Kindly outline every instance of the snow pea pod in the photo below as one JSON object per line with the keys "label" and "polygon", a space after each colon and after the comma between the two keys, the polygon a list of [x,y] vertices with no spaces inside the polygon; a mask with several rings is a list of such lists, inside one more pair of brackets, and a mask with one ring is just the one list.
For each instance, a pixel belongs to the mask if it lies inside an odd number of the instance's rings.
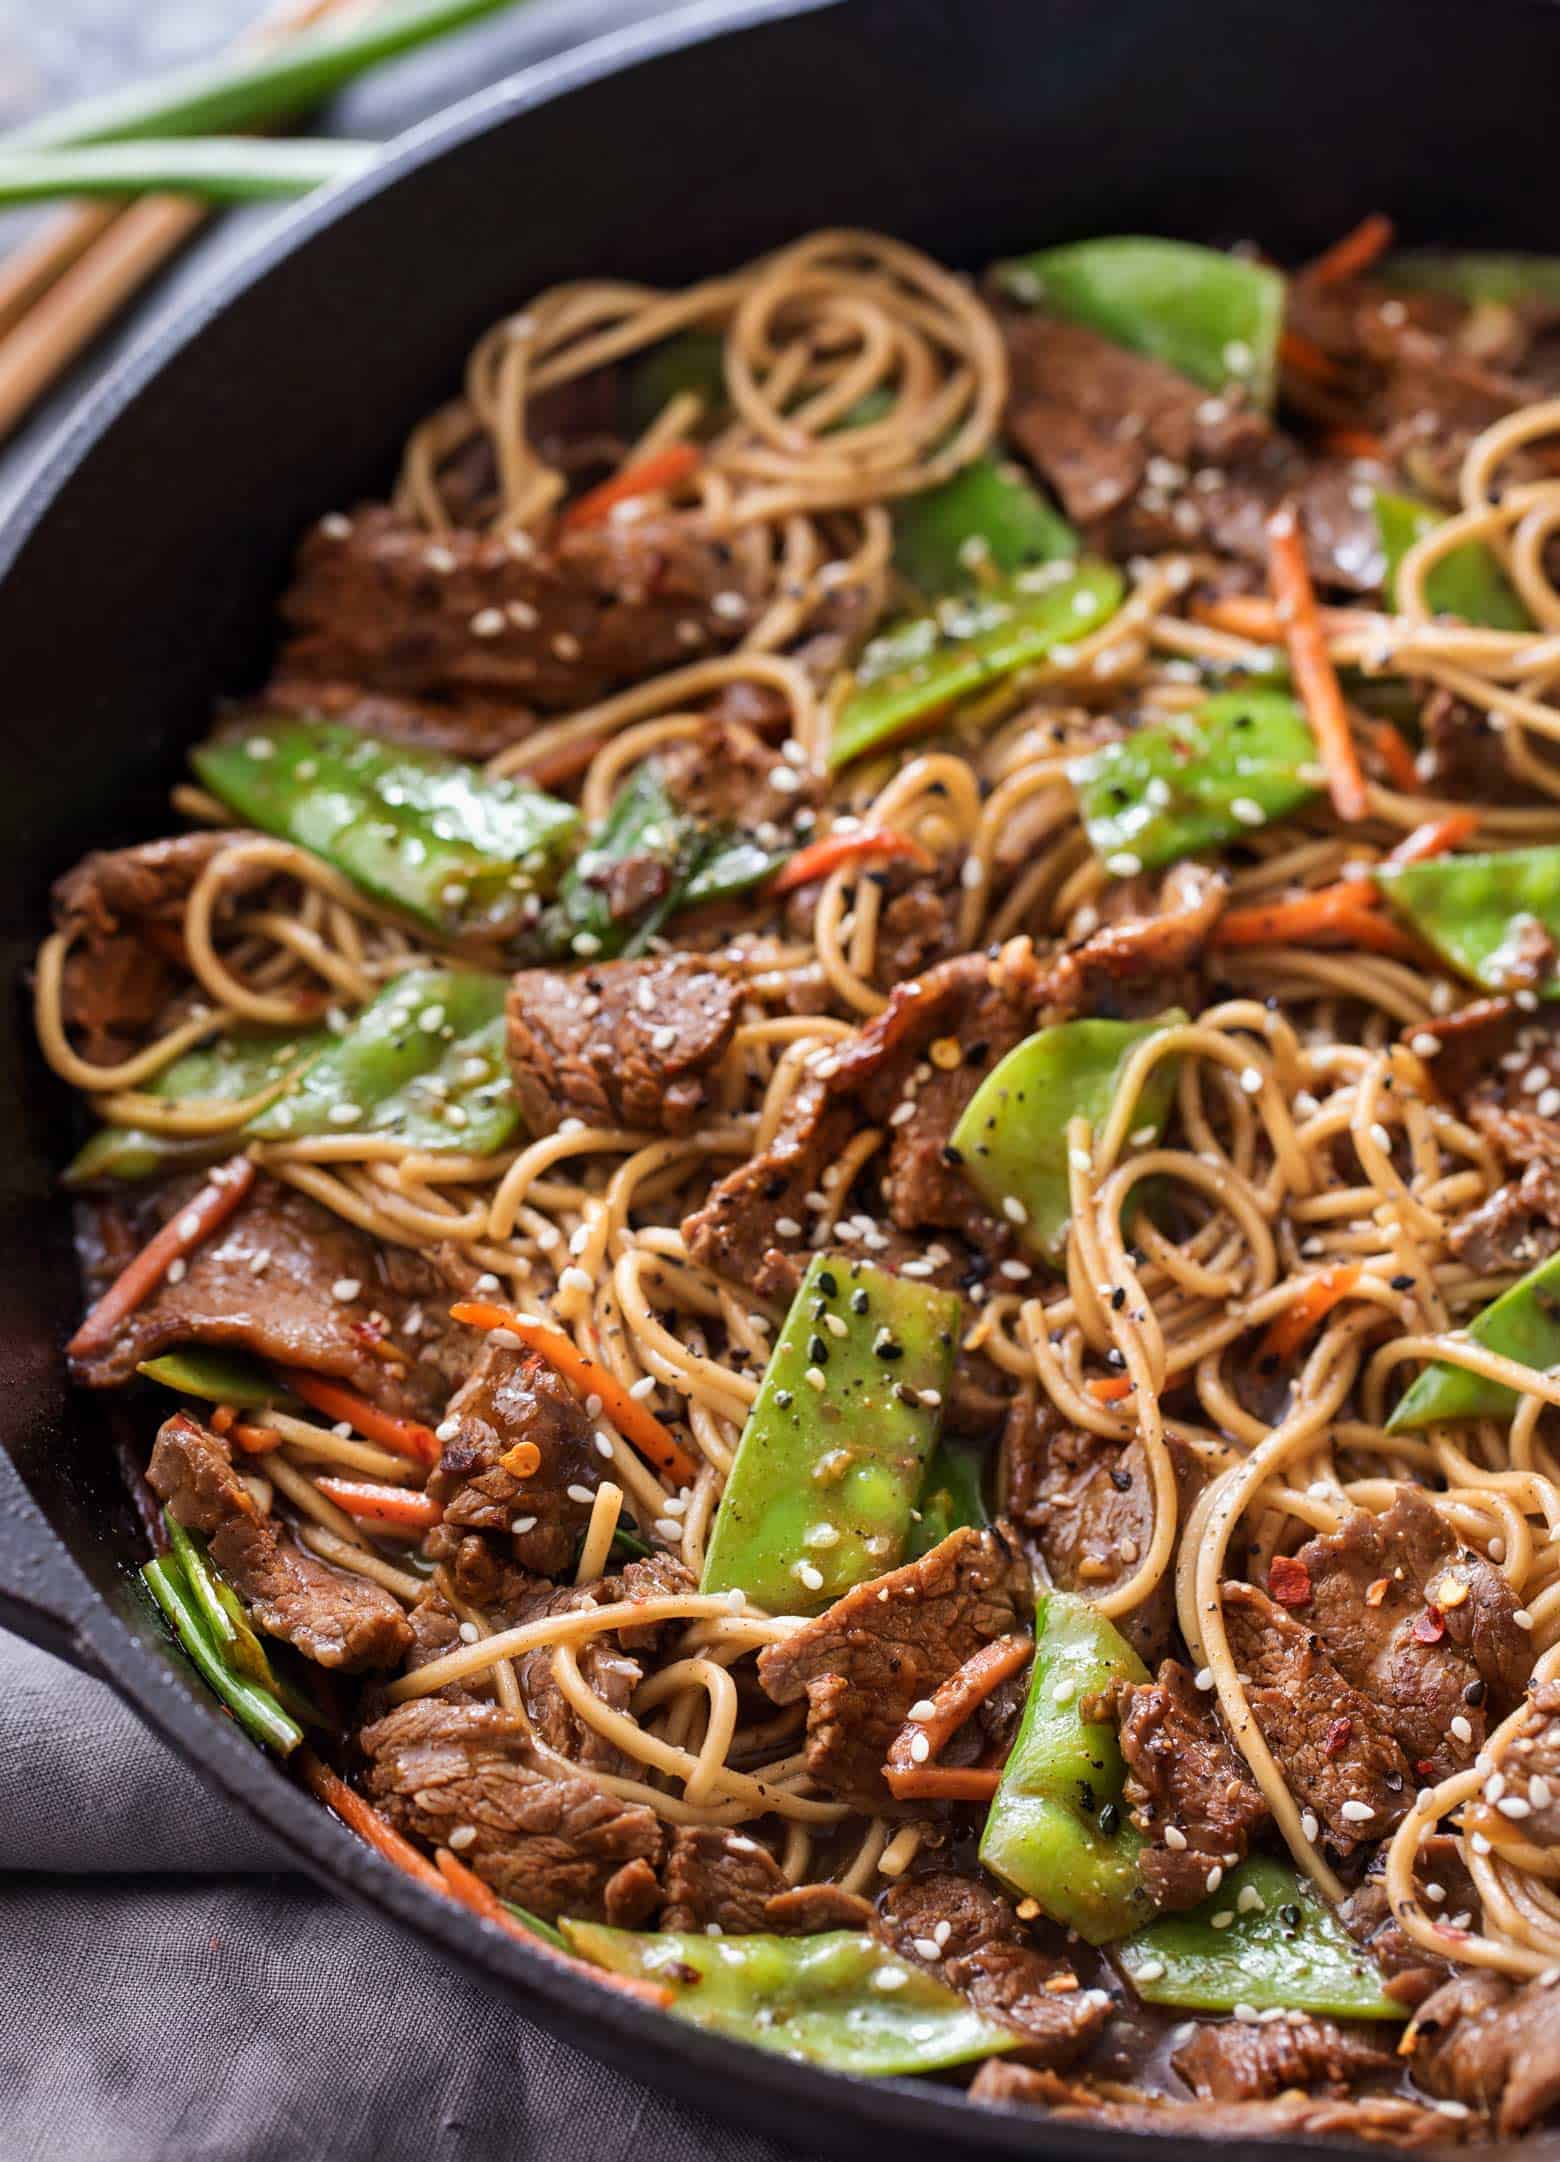
{"label": "snow pea pod", "polygon": [[839,716],[828,756],[835,769],[870,751],[879,750],[935,719],[940,713],[1019,670],[1041,664],[1100,627],[1119,607],[1124,589],[1120,571],[1100,563],[1083,563],[1071,571],[1060,561],[1022,572],[1005,586],[944,601],[936,612],[895,626],[870,643],[862,656],[854,687]]}
{"label": "snow pea pod", "polygon": [[1316,743],[1298,702],[1281,690],[1254,688],[1221,692],[1190,713],[1174,715],[1073,760],[1068,768],[1091,845],[1112,874],[1126,877],[1232,841],[1317,797]]}
{"label": "snow pea pod", "polygon": [[[254,1097],[302,1070],[334,1040],[324,1027],[301,1032],[251,1028],[233,1030],[184,1055],[146,1084],[144,1093],[172,1103],[237,1102]],[[105,1181],[133,1181],[206,1166],[231,1153],[232,1134],[188,1136],[108,1125],[91,1136],[67,1168],[63,1179],[69,1187],[83,1187]]]}
{"label": "snow pea pod", "polygon": [[[1540,1373],[1551,1372],[1560,1364],[1560,1256],[1545,1260],[1491,1303],[1470,1325],[1468,1333],[1474,1343]],[[1486,1417],[1509,1419],[1517,1407],[1517,1393],[1501,1384],[1452,1365],[1441,1363],[1425,1368],[1402,1398],[1388,1421],[1388,1431],[1415,1431],[1438,1421]]]}
{"label": "snow pea pod", "polygon": [[565,1919],[562,1931],[574,1953],[617,1974],[647,1979],[671,1990],[675,2015],[796,2061],[864,2076],[912,2075],[1007,2052],[1021,2045],[1022,2035],[982,2018],[965,2000],[927,1972],[900,1960],[864,1932],[838,1931],[799,1937],[632,1932]]}
{"label": "snow pea pod", "polygon": [[927,1464],[922,1489],[915,1508],[905,1550],[905,1560],[919,1559],[959,1527],[984,1527],[991,1522],[983,1488],[983,1473],[987,1458],[979,1450],[946,1437],[938,1443]]}
{"label": "snow pea pod", "polygon": [[[1186,1017],[1178,1008],[1144,1022],[1091,1019],[1061,1023],[1031,1035],[1007,1054],[979,1085],[949,1139],[968,1180],[997,1213],[1012,1217],[1011,1202],[1024,1211],[1017,1230],[1031,1253],[1057,1266],[1064,1259],[1070,1216],[1067,1128],[1070,1118],[1085,1116],[1096,1133],[1110,1114],[1127,1060],[1144,1041]],[[1135,1112],[1133,1131],[1157,1138],[1168,1114],[1175,1086],[1174,1060],[1162,1060],[1153,1067]]]}
{"label": "snow pea pod", "polygon": [[814,1257],[793,1302],[749,1415],[713,1525],[700,1586],[705,1594],[739,1589],[771,1613],[814,1611],[902,1560],[912,1517],[952,1376],[960,1311],[958,1295],[834,1253]]}
{"label": "snow pea pod", "polygon": [[1210,1899],[1191,1912],[1160,1917],[1117,1947],[1114,1956],[1144,2001],[1193,2010],[1231,2012],[1237,2005],[1367,2020],[1404,2020],[1409,2008],[1382,1993],[1382,1975],[1374,1960],[1346,1931],[1312,1886],[1287,1865],[1267,1857],[1252,1857],[1228,1874]]}
{"label": "snow pea pod", "polygon": [[1079,556],[1078,534],[1014,462],[983,454],[939,486],[902,500],[894,512],[894,562],[900,573],[930,599],[966,587],[974,576],[993,571],[1009,577],[1029,566]]}
{"label": "snow pea pod", "polygon": [[396,977],[308,1067],[285,1095],[248,1122],[244,1131],[262,1139],[293,1139],[329,1133],[358,1132],[390,1137],[417,1149],[487,1155],[504,1146],[520,1119],[505,1052],[505,978],[483,972],[417,968]]}
{"label": "snow pea pod", "polygon": [[[1523,632],[1532,628],[1531,618],[1492,552],[1482,543],[1472,541],[1455,550],[1433,567],[1425,581],[1425,594],[1434,612],[1454,615],[1469,624]],[[1388,566],[1383,588],[1390,601],[1394,593],[1397,569],[1412,546],[1443,521],[1442,514],[1430,506],[1403,495],[1377,489],[1374,500],[1375,519]]]}
{"label": "snow pea pod", "polygon": [[445,937],[507,938],[522,925],[530,897],[549,882],[560,852],[578,828],[579,813],[523,781],[486,776],[480,769],[434,753],[383,742],[335,721],[287,714],[259,714],[222,731],[192,752],[192,765],[203,784],[248,823],[315,853],[380,901],[403,911]]}
{"label": "snow pea pod", "polygon": [[1440,293],[1472,303],[1513,304],[1528,300],[1560,302],[1560,257],[1521,253],[1459,252],[1427,250],[1397,251],[1386,260],[1380,274],[1385,282],[1405,289]]}
{"label": "snow pea pod", "polygon": [[1114,1626],[1081,1596],[1053,1590],[1037,1596],[1034,1659],[1025,1711],[982,1834],[979,1861],[1015,1893],[1035,1899],[1043,1910],[1093,1944],[1109,1942],[1130,1932],[1150,1911],[1138,1864],[1142,1841],[1122,1805],[1125,1770],[1114,1721],[1085,1718],[1083,1706],[1116,1681],[1147,1682],[1147,1669]]}
{"label": "snow pea pod", "polygon": [[236,1669],[223,1655],[206,1622],[204,1614],[177,1555],[172,1553],[145,1563],[141,1575],[179,1643],[205,1681],[251,1736],[280,1755],[288,1755],[303,1739],[302,1729],[269,1688]]}
{"label": "snow pea pod", "polygon": [[1378,865],[1372,874],[1393,911],[1455,970],[1491,992],[1504,993],[1531,988],[1543,999],[1560,998],[1560,982],[1552,974],[1532,983],[1523,951],[1535,925],[1560,943],[1560,846],[1550,845],[1477,855],[1450,855],[1413,864]]}
{"label": "snow pea pod", "polygon": [[1286,296],[1286,279],[1268,266],[1188,243],[1152,237],[1103,237],[1043,251],[995,266],[994,278],[1004,296],[1086,325],[1116,343],[1159,360],[1212,392],[1240,383],[1263,409],[1272,407]]}

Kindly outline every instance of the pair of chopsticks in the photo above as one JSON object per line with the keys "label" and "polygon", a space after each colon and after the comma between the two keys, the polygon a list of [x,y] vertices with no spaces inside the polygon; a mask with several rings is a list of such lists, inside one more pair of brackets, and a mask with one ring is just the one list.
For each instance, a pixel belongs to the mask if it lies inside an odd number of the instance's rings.
{"label": "pair of chopsticks", "polygon": [[0,140],[0,202],[93,194],[76,202],[0,262],[0,440],[10,435],[46,390],[202,223],[210,203],[298,193],[361,168],[373,154],[370,146],[335,142],[256,142],[246,132],[289,118],[380,59],[389,58],[512,4],[514,0],[279,0],[224,63],[197,67],[148,90],[121,92],[68,109]]}

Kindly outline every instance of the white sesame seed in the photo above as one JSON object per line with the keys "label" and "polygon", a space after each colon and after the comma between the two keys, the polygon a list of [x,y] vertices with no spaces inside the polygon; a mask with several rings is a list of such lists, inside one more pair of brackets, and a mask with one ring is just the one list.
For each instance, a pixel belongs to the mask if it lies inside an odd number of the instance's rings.
{"label": "white sesame seed", "polygon": [[663,1516],[654,1520],[654,1530],[659,1537],[671,1544],[681,1543],[686,1528],[677,1519]]}
{"label": "white sesame seed", "polygon": [[353,1102],[341,1102],[330,1106],[327,1115],[330,1123],[340,1127],[349,1127],[357,1124],[362,1115],[360,1107]]}
{"label": "white sesame seed", "polygon": [[1013,1224],[1024,1224],[1028,1218],[1028,1212],[1024,1204],[1014,1196],[1005,1196],[1002,1205],[1004,1216]]}
{"label": "white sesame seed", "polygon": [[592,958],[601,951],[601,939],[594,934],[583,930],[574,934],[570,942],[572,951],[582,958]]}
{"label": "white sesame seed", "polygon": [[538,1519],[535,1515],[530,1515],[513,1519],[510,1527],[512,1534],[524,1536],[536,1527]]}
{"label": "white sesame seed", "polygon": [[1248,1884],[1241,1888],[1237,1898],[1237,1909],[1241,1912],[1265,1912],[1265,1903],[1254,1885]]}
{"label": "white sesame seed", "polygon": [[1496,1805],[1500,1813],[1509,1818],[1515,1820],[1526,1818],[1531,1814],[1531,1804],[1520,1796],[1506,1795]]}
{"label": "white sesame seed", "polygon": [[808,1367],[805,1371],[804,1378],[809,1386],[819,1393],[823,1392],[826,1387],[826,1378],[821,1368],[814,1365]]}
{"label": "white sesame seed", "polygon": [[1525,1631],[1531,1631],[1534,1626],[1533,1616],[1525,1608],[1514,1611],[1511,1618],[1518,1627]]}
{"label": "white sesame seed", "polygon": [[1198,1670],[1194,1678],[1195,1688],[1206,1693],[1214,1688],[1214,1677],[1211,1667],[1205,1666]]}
{"label": "white sesame seed", "polygon": [[1472,1743],[1473,1733],[1471,1724],[1465,1716],[1459,1714],[1453,1716],[1450,1722],[1450,1730],[1455,1738],[1465,1744]]}
{"label": "white sesame seed", "polygon": [[647,1374],[629,1386],[628,1394],[637,1401],[645,1402],[654,1396],[657,1385],[655,1375]]}
{"label": "white sesame seed", "polygon": [[1205,1882],[1206,1891],[1210,1894],[1217,1891],[1223,1880],[1224,1871],[1222,1864],[1214,1864],[1208,1872]]}
{"label": "white sesame seed", "polygon": [[930,1739],[924,1732],[920,1732],[911,1737],[909,1745],[909,1753],[913,1761],[924,1764],[930,1757]]}
{"label": "white sesame seed", "polygon": [[477,1642],[479,1638],[479,1632],[475,1623],[468,1621],[463,1621],[459,1626],[458,1632],[461,1642],[468,1645]]}
{"label": "white sesame seed", "polygon": [[167,1281],[173,1284],[178,1284],[183,1280],[187,1273],[188,1264],[185,1257],[176,1257],[169,1263],[166,1273]]}
{"label": "white sesame seed", "polygon": [[592,1278],[589,1273],[577,1266],[571,1265],[562,1271],[559,1278],[559,1289],[566,1292],[590,1293],[593,1288]]}
{"label": "white sesame seed", "polygon": [[931,1718],[935,1713],[935,1707],[931,1699],[919,1699],[911,1706],[907,1714],[907,1719],[917,1721]]}
{"label": "white sesame seed", "polygon": [[1303,1835],[1308,1842],[1314,1843],[1318,1836],[1319,1830],[1319,1821],[1313,1812],[1307,1810],[1302,1814],[1301,1827]]}
{"label": "white sesame seed", "polygon": [[340,1303],[349,1303],[359,1297],[362,1288],[360,1280],[356,1278],[344,1277],[334,1281],[331,1288],[333,1298]]}
{"label": "white sesame seed", "polygon": [[1352,1799],[1342,1802],[1340,1809],[1340,1815],[1345,1821],[1353,1823],[1362,1823],[1373,1819],[1375,1812],[1372,1807],[1362,1802]]}
{"label": "white sesame seed", "polygon": [[1215,1930],[1221,1931],[1228,1928],[1236,1919],[1233,1910],[1225,1909],[1215,1913],[1210,1918],[1211,1927]]}
{"label": "white sesame seed", "polygon": [[1249,1066],[1241,1070],[1239,1077],[1239,1084],[1242,1090],[1249,1095],[1255,1095],[1261,1092],[1263,1084],[1263,1077],[1261,1071],[1254,1067]]}
{"label": "white sesame seed", "polygon": [[460,1824],[453,1828],[446,1839],[449,1848],[456,1851],[463,1851],[469,1848],[475,1843],[477,1836],[476,1828],[470,1824]]}
{"label": "white sesame seed", "polygon": [[[781,1237],[792,1238],[799,1237],[802,1232],[802,1224],[796,1219],[788,1215],[776,1219],[775,1230]],[[841,1333],[845,1333],[842,1326]]]}
{"label": "white sesame seed", "polygon": [[488,638],[500,635],[505,628],[505,618],[501,608],[487,607],[478,611],[471,617],[468,627],[472,635],[481,638]]}
{"label": "white sesame seed", "polygon": [[592,1506],[595,1498],[593,1490],[578,1483],[572,1483],[566,1489],[567,1498],[582,1506]]}
{"label": "white sesame seed", "polygon": [[912,1939],[912,1947],[918,1957],[930,1961],[936,1961],[939,1956],[939,1948],[934,1939],[928,1936]]}
{"label": "white sesame seed", "polygon": [[1231,813],[1240,824],[1250,827],[1260,826],[1266,823],[1266,814],[1260,804],[1250,798],[1235,798],[1231,804]]}
{"label": "white sesame seed", "polygon": [[1105,859],[1105,869],[1115,877],[1124,878],[1135,876],[1141,873],[1143,867],[1140,857],[1128,851],[1117,851]]}
{"label": "white sesame seed", "polygon": [[1164,1826],[1164,1842],[1171,1851],[1178,1852],[1186,1851],[1188,1844],[1185,1832],[1172,1823]]}
{"label": "white sesame seed", "polygon": [[815,1592],[822,1589],[823,1575],[813,1563],[804,1559],[794,1563],[791,1572],[807,1590]]}

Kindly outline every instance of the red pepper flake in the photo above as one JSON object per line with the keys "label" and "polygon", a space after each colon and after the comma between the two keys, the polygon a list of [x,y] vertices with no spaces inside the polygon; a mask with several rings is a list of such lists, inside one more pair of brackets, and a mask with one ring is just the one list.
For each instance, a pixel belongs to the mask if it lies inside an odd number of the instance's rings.
{"label": "red pepper flake", "polygon": [[1416,1761],[1415,1770],[1421,1780],[1429,1781],[1436,1776],[1437,1768],[1433,1760],[1427,1758]]}
{"label": "red pepper flake", "polygon": [[1325,1753],[1330,1756],[1338,1754],[1347,1744],[1352,1734],[1352,1721],[1347,1718],[1339,1718],[1331,1723],[1327,1730],[1324,1743]]}
{"label": "red pepper flake", "polygon": [[1390,1580],[1385,1577],[1378,1577],[1368,1586],[1364,1595],[1366,1605],[1373,1609],[1381,1606],[1390,1587]]}
{"label": "red pepper flake", "polygon": [[1434,1606],[1427,1606],[1415,1619],[1412,1625],[1412,1634],[1415,1639],[1426,1644],[1435,1644],[1446,1636],[1446,1624],[1443,1616]]}
{"label": "red pepper flake", "polygon": [[1275,1556],[1270,1565],[1268,1579],[1268,1592],[1280,1605],[1292,1609],[1306,1606],[1311,1602],[1312,1588],[1308,1567],[1295,1557]]}

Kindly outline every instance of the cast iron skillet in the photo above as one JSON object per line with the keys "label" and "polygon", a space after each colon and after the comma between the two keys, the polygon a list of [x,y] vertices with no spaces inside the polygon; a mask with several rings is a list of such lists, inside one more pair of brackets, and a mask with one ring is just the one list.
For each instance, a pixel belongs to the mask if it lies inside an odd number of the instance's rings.
{"label": "cast iron skillet", "polygon": [[712,2039],[550,1966],[392,1871],[302,1794],[188,1683],[133,1585],[142,1539],[119,1483],[103,1408],[67,1392],[58,1349],[78,1313],[67,1221],[49,1183],[69,1144],[68,1107],[33,1053],[19,982],[45,917],[48,882],[85,850],[164,830],[163,792],[216,697],[260,681],[289,548],[312,515],[382,486],[405,429],[448,391],[474,335],[533,290],[588,271],[682,281],[825,223],[882,226],[959,263],[1082,233],[1135,229],[1225,239],[1251,234],[1292,259],[1381,206],[1415,239],[1554,249],[1552,144],[1560,11],[1540,0],[1359,0],[1340,13],[1245,0],[715,0],[521,75],[405,141],[372,177],[301,213],[105,385],[0,533],[0,935],[16,1008],[0,1044],[0,1617],[107,1675],[173,1746],[325,1885],[373,1903],[520,1994],[542,2023],[683,2097],[759,2127],[794,2126],[811,2151],[1093,2156],[1126,2150],[1206,2162],[1203,2143],[1101,2132],[972,2108],[938,2085],[854,2082]]}

